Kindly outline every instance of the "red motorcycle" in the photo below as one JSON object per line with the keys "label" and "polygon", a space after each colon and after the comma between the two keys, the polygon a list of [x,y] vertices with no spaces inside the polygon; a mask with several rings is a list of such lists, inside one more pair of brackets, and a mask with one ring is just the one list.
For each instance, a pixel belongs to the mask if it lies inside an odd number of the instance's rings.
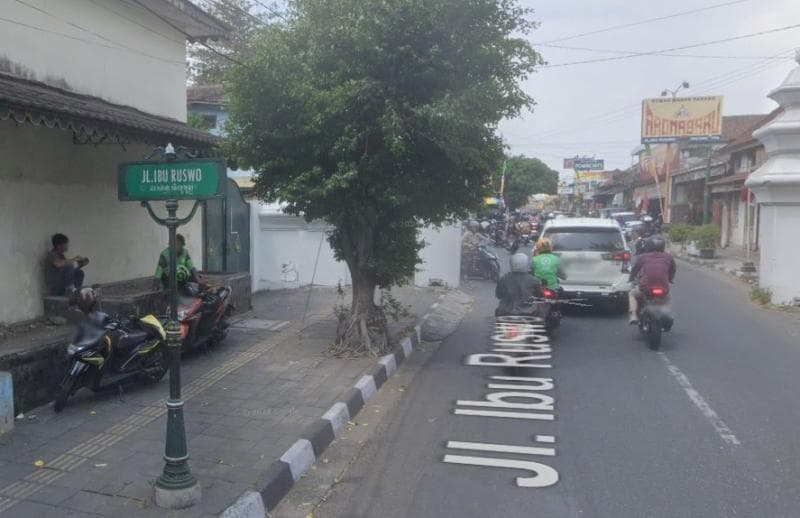
{"label": "red motorcycle", "polygon": [[178,319],[180,327],[182,342],[182,353],[199,349],[205,350],[223,341],[226,336],[229,325],[227,318],[232,314],[234,307],[230,302],[231,288],[227,286],[215,288],[206,287],[202,289],[196,283],[189,283],[178,305]]}

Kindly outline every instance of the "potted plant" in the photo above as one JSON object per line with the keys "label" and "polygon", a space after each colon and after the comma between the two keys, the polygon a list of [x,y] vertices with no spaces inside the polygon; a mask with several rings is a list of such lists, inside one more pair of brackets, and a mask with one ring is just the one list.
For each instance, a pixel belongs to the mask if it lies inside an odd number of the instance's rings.
{"label": "potted plant", "polygon": [[719,227],[713,224],[707,224],[693,228],[691,239],[698,250],[699,258],[710,259],[714,258],[716,247],[721,235]]}

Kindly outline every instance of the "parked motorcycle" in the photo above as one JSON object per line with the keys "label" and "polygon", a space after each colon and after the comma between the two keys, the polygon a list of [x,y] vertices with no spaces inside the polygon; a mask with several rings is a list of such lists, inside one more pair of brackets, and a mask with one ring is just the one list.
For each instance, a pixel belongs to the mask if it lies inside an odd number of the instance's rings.
{"label": "parked motorcycle", "polygon": [[652,287],[643,291],[642,296],[643,299],[640,305],[637,316],[639,329],[645,337],[651,350],[656,350],[661,346],[662,332],[670,331],[674,322],[670,306],[669,291],[667,287]]}
{"label": "parked motorcycle", "polygon": [[[205,350],[209,347],[219,343],[225,339],[229,325],[227,319],[235,308],[230,303],[231,288],[227,286],[201,289],[196,283],[187,283],[178,306],[178,313],[182,342],[182,352],[192,351],[200,349]],[[166,324],[167,318],[162,320]]]}
{"label": "parked motorcycle", "polygon": [[462,255],[462,266],[461,264],[462,274],[466,277],[477,277],[494,281],[499,281],[500,275],[500,269],[499,260],[496,254],[485,245],[481,245],[474,253]]}
{"label": "parked motorcycle", "polygon": [[77,335],[67,349],[69,364],[68,370],[59,386],[54,403],[54,412],[60,412],[65,407],[67,400],[81,388],[86,387],[96,392],[138,380],[157,382],[163,377],[167,370],[166,348],[164,344],[167,335],[157,317],[151,315],[125,322],[114,319],[102,312],[94,311],[87,315],[87,320],[80,324]]}

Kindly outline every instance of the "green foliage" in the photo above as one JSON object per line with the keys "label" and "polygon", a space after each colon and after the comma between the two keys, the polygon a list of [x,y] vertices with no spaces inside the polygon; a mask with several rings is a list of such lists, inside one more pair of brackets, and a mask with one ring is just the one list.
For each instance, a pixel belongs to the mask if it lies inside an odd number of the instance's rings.
{"label": "green foliage", "polygon": [[210,129],[209,125],[206,120],[204,120],[202,116],[194,112],[189,112],[187,115],[187,123],[186,123],[188,127],[202,131],[207,131]]}
{"label": "green foliage", "polygon": [[245,67],[234,67],[230,73],[231,100],[226,151],[242,165],[257,170],[255,192],[262,200],[284,202],[288,213],[326,221],[335,227],[328,238],[337,257],[347,262],[354,281],[354,308],[359,291],[376,286],[389,287],[413,275],[419,252],[418,224],[438,223],[465,216],[478,207],[489,190],[491,173],[498,171],[503,158],[503,145],[495,130],[501,119],[518,115],[521,109],[532,105],[532,99],[520,89],[520,82],[542,61],[523,36],[536,26],[525,18],[530,13],[511,0],[289,0],[289,22],[260,29]]}
{"label": "green foliage", "polygon": [[716,248],[721,236],[720,228],[716,225],[712,224],[707,224],[705,225],[692,227],[689,240],[695,242],[697,247],[701,249]]}
{"label": "green foliage", "polygon": [[[506,201],[511,208],[518,208],[527,204],[530,195],[539,193],[550,194],[556,194],[558,185],[558,172],[551,169],[543,162],[536,158],[530,158],[520,155],[521,156],[510,157],[507,161],[505,192]],[[495,188],[499,190],[500,175],[496,175]]]}
{"label": "green foliage", "polygon": [[669,238],[672,242],[679,243],[683,243],[688,241],[692,235],[695,227],[691,225],[687,224],[672,224],[668,227],[667,231]]}
{"label": "green foliage", "polygon": [[751,290],[750,296],[751,300],[762,305],[769,305],[771,302],[772,293],[771,290],[754,286]]}

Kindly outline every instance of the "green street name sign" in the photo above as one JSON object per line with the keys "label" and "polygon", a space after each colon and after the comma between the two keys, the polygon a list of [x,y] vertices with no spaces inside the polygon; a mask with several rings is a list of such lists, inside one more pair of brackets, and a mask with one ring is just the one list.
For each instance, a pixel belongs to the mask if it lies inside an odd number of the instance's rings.
{"label": "green street name sign", "polygon": [[227,169],[224,160],[202,160],[201,159],[164,162],[133,162],[120,164],[118,170],[118,199],[125,201],[205,199],[223,196]]}

